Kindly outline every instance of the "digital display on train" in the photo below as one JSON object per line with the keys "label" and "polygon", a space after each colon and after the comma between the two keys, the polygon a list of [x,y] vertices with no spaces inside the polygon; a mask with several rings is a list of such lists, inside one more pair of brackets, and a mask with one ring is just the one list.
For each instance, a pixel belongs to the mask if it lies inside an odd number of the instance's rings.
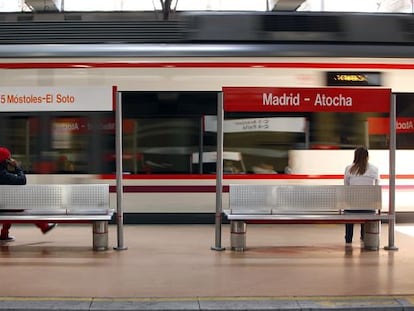
{"label": "digital display on train", "polygon": [[360,87],[367,86],[382,86],[382,76],[381,72],[326,72],[326,85],[329,86],[362,86]]}

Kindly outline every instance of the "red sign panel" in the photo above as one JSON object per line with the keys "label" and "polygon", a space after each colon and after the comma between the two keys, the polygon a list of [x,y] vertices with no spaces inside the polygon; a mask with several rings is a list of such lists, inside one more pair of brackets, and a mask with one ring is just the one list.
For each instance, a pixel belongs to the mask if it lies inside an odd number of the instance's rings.
{"label": "red sign panel", "polygon": [[231,112],[390,112],[391,90],[382,88],[282,88],[260,87],[223,87],[224,105],[224,110]]}
{"label": "red sign panel", "polygon": [[[389,118],[368,118],[368,133],[371,135],[380,135],[389,134],[390,128]],[[402,118],[397,118],[396,123],[396,133],[400,134],[401,133],[414,133],[414,118],[406,117],[400,117]]]}

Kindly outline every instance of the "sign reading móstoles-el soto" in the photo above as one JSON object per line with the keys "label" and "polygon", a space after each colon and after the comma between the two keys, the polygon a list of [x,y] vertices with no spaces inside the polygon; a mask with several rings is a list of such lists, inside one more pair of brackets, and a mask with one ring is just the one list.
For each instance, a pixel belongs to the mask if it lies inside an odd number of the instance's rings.
{"label": "sign reading m\u00f3stoles-el soto", "polygon": [[113,86],[99,87],[89,86],[87,87],[0,87],[0,112],[18,112],[41,111],[109,111],[113,110]]}
{"label": "sign reading m\u00f3stoles-el soto", "polygon": [[262,87],[223,87],[224,107],[224,111],[243,112],[389,112],[390,106],[391,90],[383,88],[284,88]]}

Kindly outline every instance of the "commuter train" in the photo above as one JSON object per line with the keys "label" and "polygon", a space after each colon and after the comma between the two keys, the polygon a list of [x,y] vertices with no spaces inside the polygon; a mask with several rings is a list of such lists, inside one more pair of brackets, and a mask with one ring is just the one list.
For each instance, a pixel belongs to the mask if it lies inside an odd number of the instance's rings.
{"label": "commuter train", "polygon": [[[122,102],[124,193],[123,208],[126,223],[175,222],[184,223],[213,222],[216,205],[216,180],[217,108],[222,87],[282,87],[318,88],[327,87],[389,88],[395,96],[397,121],[396,146],[396,211],[399,215],[414,213],[414,164],[414,59],[397,53],[408,54],[406,46],[392,53],[384,52],[376,44],[359,46],[360,53],[342,51],[343,45],[319,45],[320,52],[315,53],[315,45],[296,43],[297,54],[292,50],[288,56],[268,53],[272,45],[237,43],[217,44],[158,45],[139,47],[124,46],[119,44],[64,46],[65,54],[57,47],[24,45],[0,46],[0,107],[4,107],[2,99],[18,108],[27,101],[43,101],[42,97],[15,95],[12,90],[19,88],[36,93],[37,89],[104,88],[118,91]],[[364,144],[370,148],[370,161],[380,168],[384,210],[388,208],[389,154],[389,115],[382,113],[288,112],[268,113],[225,112],[223,146],[224,193],[223,208],[227,203],[226,186],[233,183],[311,184],[342,184],[344,167],[353,161],[353,148]],[[115,159],[115,111],[39,111],[35,108],[29,111],[2,110],[0,117],[0,144],[8,146],[27,171],[29,183],[110,183],[112,194],[111,204],[115,207],[116,164]],[[102,95],[88,100],[99,106]],[[110,101],[115,102],[116,94],[109,94]],[[61,101],[72,101],[63,94]],[[352,42],[345,47],[356,48]]]}
{"label": "commuter train", "polygon": [[[175,215],[175,221],[185,214],[208,215],[215,212],[215,157],[216,131],[214,127],[217,110],[218,94],[224,86],[326,87],[328,76],[333,70],[347,81],[375,76],[382,87],[391,88],[397,99],[397,118],[402,131],[397,131],[397,188],[396,206],[397,212],[411,212],[414,193],[414,138],[413,134],[414,106],[414,68],[408,59],[356,59],[334,58],[323,61],[317,58],[289,58],[279,59],[257,58],[233,59],[221,58],[199,59],[132,59],[112,60],[67,59],[44,62],[31,62],[9,59],[0,64],[3,73],[0,77],[2,88],[21,86],[31,89],[41,86],[59,87],[74,86],[114,86],[122,93],[123,117],[124,184],[125,188],[124,213]],[[224,153],[224,184],[237,183],[341,184],[344,167],[353,160],[353,147],[360,145],[369,145],[371,154],[371,161],[379,166],[385,195],[388,183],[388,131],[378,132],[374,125],[371,134],[367,121],[386,120],[388,116],[369,113],[347,114],[324,113],[234,114],[225,114]],[[17,159],[21,161],[29,174],[29,183],[105,182],[115,186],[115,129],[113,112],[5,112],[0,116],[3,129],[0,135],[4,145],[9,146]]]}

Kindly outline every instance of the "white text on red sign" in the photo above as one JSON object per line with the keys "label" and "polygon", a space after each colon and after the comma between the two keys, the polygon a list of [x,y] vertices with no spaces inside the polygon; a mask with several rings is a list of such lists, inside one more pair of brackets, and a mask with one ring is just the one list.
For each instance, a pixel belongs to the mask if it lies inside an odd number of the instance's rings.
{"label": "white text on red sign", "polygon": [[314,99],[309,96],[305,96],[304,95],[302,99],[300,93],[290,93],[288,94],[284,93],[279,96],[275,96],[271,93],[263,93],[263,105],[266,106],[272,105],[275,106],[300,106],[304,102],[309,103],[313,103],[313,106],[347,106],[352,107],[353,102],[352,97],[346,96],[341,95],[343,94],[338,94],[338,96],[329,96],[325,94],[317,93]]}

